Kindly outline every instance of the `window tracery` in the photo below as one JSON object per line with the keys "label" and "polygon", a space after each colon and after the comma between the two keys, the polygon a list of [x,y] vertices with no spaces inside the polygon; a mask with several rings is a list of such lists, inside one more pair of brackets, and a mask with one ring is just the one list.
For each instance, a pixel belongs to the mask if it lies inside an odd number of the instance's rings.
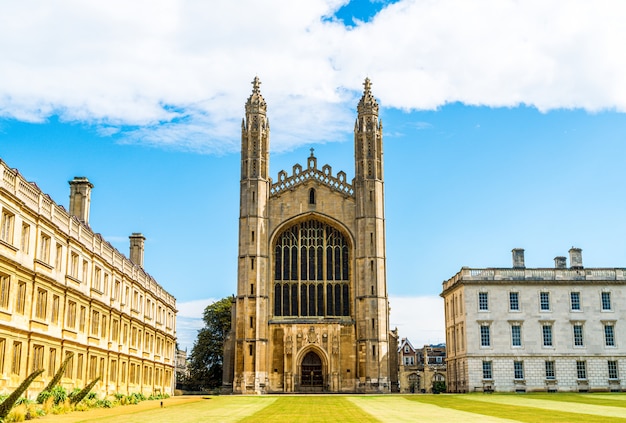
{"label": "window tracery", "polygon": [[297,317],[320,316],[334,317],[350,315],[349,281],[349,250],[346,238],[341,232],[329,225],[315,220],[310,220],[290,226],[278,237],[274,250],[274,316]]}

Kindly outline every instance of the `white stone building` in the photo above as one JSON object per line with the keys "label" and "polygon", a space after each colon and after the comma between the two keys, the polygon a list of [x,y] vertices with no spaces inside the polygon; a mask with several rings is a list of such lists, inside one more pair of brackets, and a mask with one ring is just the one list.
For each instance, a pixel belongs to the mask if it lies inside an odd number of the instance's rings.
{"label": "white stone building", "polygon": [[623,305],[626,298],[626,268],[583,268],[581,249],[571,248],[570,252],[570,267],[566,269],[566,257],[555,257],[555,268],[524,268],[524,249],[513,249],[513,268],[502,269],[498,268],[477,269],[464,267],[454,276],[443,283],[446,328],[448,392],[468,392],[482,390],[509,391],[616,391],[626,389],[626,333],[623,327],[626,311]]}

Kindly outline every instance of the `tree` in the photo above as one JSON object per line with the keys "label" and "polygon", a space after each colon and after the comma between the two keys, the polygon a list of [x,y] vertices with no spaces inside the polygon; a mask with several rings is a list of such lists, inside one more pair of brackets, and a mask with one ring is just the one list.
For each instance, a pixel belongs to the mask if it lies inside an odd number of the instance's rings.
{"label": "tree", "polygon": [[224,349],[224,341],[231,327],[231,310],[233,298],[229,296],[215,302],[205,308],[203,318],[205,326],[198,331],[198,336],[192,349],[188,366],[189,376],[186,384],[188,389],[196,390],[211,389],[221,386]]}

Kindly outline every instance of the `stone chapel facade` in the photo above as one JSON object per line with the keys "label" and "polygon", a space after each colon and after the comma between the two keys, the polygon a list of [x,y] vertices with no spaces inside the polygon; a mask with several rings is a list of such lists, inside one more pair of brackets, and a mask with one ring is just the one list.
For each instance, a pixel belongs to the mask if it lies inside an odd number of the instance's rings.
{"label": "stone chapel facade", "polygon": [[233,304],[233,326],[225,345],[224,370],[224,388],[235,393],[312,392],[389,392],[395,379],[391,374],[390,355],[396,354],[393,335],[389,331],[389,308],[386,284],[386,266],[382,126],[378,116],[379,106],[372,94],[370,79],[365,80],[354,130],[355,154],[355,178],[349,182],[344,171],[333,175],[330,165],[319,167],[313,151],[304,168],[296,163],[290,176],[282,170],[275,182],[270,178],[269,159],[270,130],[266,103],[260,92],[260,80],[254,78],[252,95],[247,100],[242,128],[241,176],[237,294]]}

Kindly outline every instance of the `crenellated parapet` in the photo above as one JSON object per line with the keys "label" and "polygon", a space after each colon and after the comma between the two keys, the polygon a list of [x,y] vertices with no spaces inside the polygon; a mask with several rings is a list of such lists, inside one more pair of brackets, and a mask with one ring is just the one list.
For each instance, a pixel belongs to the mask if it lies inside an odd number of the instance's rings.
{"label": "crenellated parapet", "polygon": [[278,178],[276,183],[272,183],[270,192],[271,196],[278,195],[284,191],[292,189],[308,181],[314,180],[319,182],[333,190],[348,196],[354,197],[354,189],[352,184],[348,182],[346,173],[342,171],[338,172],[337,176],[333,176],[331,166],[325,164],[320,171],[317,167],[317,159],[312,152],[307,161],[307,168],[303,169],[301,165],[297,164],[293,166],[291,175],[288,175],[286,171],[282,170],[278,173]]}

